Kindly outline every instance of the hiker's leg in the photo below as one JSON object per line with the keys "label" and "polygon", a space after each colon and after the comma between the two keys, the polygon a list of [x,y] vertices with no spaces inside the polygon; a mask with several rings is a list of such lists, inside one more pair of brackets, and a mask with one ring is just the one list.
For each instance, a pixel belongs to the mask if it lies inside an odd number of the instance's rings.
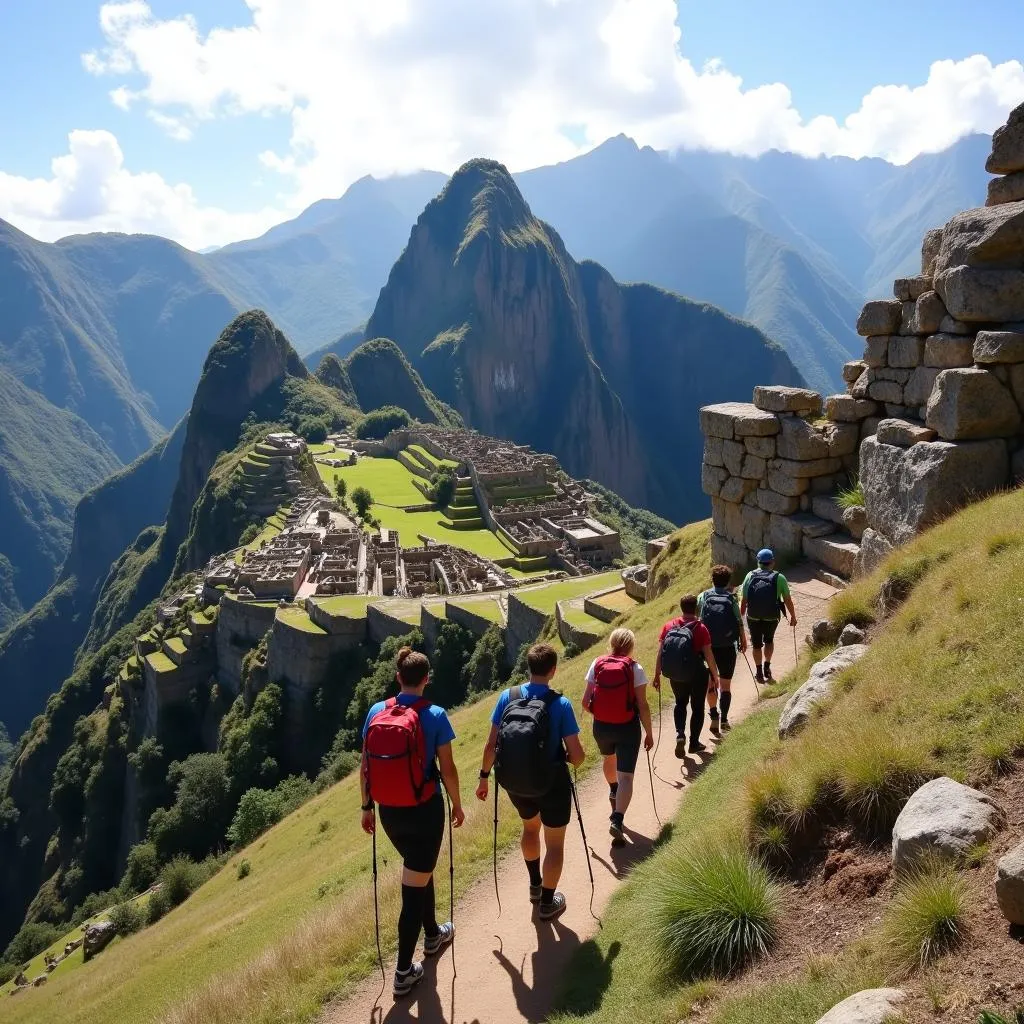
{"label": "hiker's leg", "polygon": [[397,972],[403,973],[409,970],[423,923],[427,887],[432,877],[431,873],[416,872],[404,867],[402,878],[402,906],[398,921],[398,945]]}
{"label": "hiker's leg", "polygon": [[633,793],[633,783],[634,777],[633,773],[617,772],[618,786],[616,800],[616,813],[621,816],[624,815],[631,801]]}
{"label": "hiker's leg", "polygon": [[539,813],[533,817],[522,821],[523,830],[521,841],[521,848],[524,859],[528,864],[532,861],[540,859],[541,853],[541,819]]}
{"label": "hiker's leg", "polygon": [[718,698],[718,692],[712,680],[709,677],[707,692],[707,706],[710,711],[717,712]]}
{"label": "hiker's leg", "polygon": [[687,688],[685,684],[669,681],[674,697],[673,717],[677,737],[683,736],[685,732],[686,718],[686,709],[688,698]]}
{"label": "hiker's leg", "polygon": [[761,623],[757,620],[748,619],[748,628],[752,650],[753,659],[756,669],[760,669],[762,665],[763,651],[764,642]]}
{"label": "hiker's leg", "polygon": [[732,680],[720,676],[720,706],[723,719],[727,719],[730,711],[732,698],[731,687]]}
{"label": "hiker's leg", "polygon": [[641,744],[641,727],[639,718],[635,718],[632,722],[620,727],[617,740],[615,756],[618,786],[615,810],[620,822],[630,803],[633,793],[633,782]]}
{"label": "hiker's leg", "polygon": [[706,679],[700,679],[691,685],[690,702],[690,727],[689,742],[691,746],[699,742],[704,722],[704,711],[705,695],[708,685]]}
{"label": "hiker's leg", "polygon": [[544,826],[544,854],[542,872],[542,884],[544,889],[556,890],[562,869],[564,856],[564,843],[566,831],[566,826],[555,828]]}
{"label": "hiker's leg", "polygon": [[423,916],[422,920],[424,935],[429,938],[435,938],[439,932],[439,927],[436,920],[435,891],[433,875],[424,890]]}
{"label": "hiker's leg", "polygon": [[614,787],[617,781],[616,764],[616,756],[614,752],[603,756],[602,763],[603,774],[610,787]]}

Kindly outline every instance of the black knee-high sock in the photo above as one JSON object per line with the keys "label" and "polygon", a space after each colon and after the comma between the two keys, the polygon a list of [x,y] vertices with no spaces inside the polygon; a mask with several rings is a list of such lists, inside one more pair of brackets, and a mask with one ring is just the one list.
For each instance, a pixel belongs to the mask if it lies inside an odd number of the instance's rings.
{"label": "black knee-high sock", "polygon": [[541,862],[539,857],[535,859],[525,861],[529,876],[531,886],[538,886],[542,884]]}
{"label": "black knee-high sock", "polygon": [[424,890],[424,901],[422,922],[425,936],[432,938],[436,936],[439,932],[439,927],[436,920],[435,901],[435,891],[433,877]]}
{"label": "black knee-high sock", "polygon": [[720,702],[721,712],[723,716],[727,717],[731,706],[732,696],[731,691],[722,691],[720,695]]}
{"label": "black knee-high sock", "polygon": [[410,968],[414,951],[418,940],[423,920],[425,888],[409,886],[403,884],[401,888],[402,894],[402,907],[398,921],[398,950],[397,969],[401,974]]}

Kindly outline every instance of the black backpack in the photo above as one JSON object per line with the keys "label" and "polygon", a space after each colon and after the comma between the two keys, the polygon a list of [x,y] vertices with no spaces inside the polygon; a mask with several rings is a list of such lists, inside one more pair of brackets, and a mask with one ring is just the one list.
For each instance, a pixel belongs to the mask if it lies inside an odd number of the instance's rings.
{"label": "black backpack", "polygon": [[508,702],[502,714],[498,730],[495,765],[495,781],[511,795],[524,798],[537,798],[547,793],[553,784],[558,763],[550,749],[550,706],[562,696],[558,692],[549,690],[541,697],[529,697],[521,685],[510,689]]}
{"label": "black backpack", "polygon": [[701,613],[701,620],[707,627],[710,633],[713,647],[729,647],[739,639],[739,631],[733,596],[729,594],[720,594],[710,590],[704,594]]}
{"label": "black backpack", "polygon": [[750,618],[765,620],[778,620],[780,616],[778,607],[777,584],[778,572],[771,570],[755,570],[751,574],[747,589],[747,611]]}
{"label": "black backpack", "polygon": [[688,683],[693,681],[704,664],[702,653],[697,650],[694,640],[692,627],[697,624],[695,620],[688,623],[678,623],[668,630],[661,644],[661,670],[670,681]]}

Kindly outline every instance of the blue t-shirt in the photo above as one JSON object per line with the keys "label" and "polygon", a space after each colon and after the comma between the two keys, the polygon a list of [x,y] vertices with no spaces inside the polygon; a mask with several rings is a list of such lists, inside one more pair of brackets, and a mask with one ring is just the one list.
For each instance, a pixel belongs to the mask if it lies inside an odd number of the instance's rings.
{"label": "blue t-shirt", "polygon": [[[580,728],[576,720],[572,703],[564,696],[559,696],[558,700],[552,702],[549,707],[549,717],[551,733],[549,744],[553,759],[560,760],[564,759],[562,739],[579,734]],[[498,699],[491,719],[493,726],[500,726],[501,717],[510,700],[510,689],[505,689]],[[530,682],[522,685],[523,695],[531,698],[541,697],[550,689],[545,685]]]}
{"label": "blue t-shirt", "polygon": [[[437,748],[453,741],[456,735],[445,710],[437,705],[431,704],[420,712],[420,720],[424,736],[427,764],[427,778],[436,778],[436,756]],[[386,701],[379,701],[369,709],[362,732],[364,743],[370,722],[375,715],[385,708]],[[398,703],[409,706],[421,699],[412,694],[400,693],[396,696]]]}

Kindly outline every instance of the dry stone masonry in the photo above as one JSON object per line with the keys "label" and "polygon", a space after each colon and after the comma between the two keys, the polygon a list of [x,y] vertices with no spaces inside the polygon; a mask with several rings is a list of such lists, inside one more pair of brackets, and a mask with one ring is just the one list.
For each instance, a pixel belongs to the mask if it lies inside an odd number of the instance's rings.
{"label": "dry stone masonry", "polygon": [[[759,548],[767,545],[783,555],[809,557],[842,578],[871,569],[891,550],[968,502],[1024,480],[1024,108],[1022,104],[996,133],[986,169],[993,174],[986,206],[955,215],[944,227],[927,232],[923,242],[920,275],[895,280],[892,298],[867,301],[855,327],[865,340],[864,357],[843,367],[847,393],[821,398],[812,392],[788,388],[755,388],[752,404],[730,403],[705,407],[700,416],[706,444],[701,485],[712,501],[714,559],[738,566],[750,564]],[[836,489],[859,477],[865,506],[841,511],[833,500]]]}

